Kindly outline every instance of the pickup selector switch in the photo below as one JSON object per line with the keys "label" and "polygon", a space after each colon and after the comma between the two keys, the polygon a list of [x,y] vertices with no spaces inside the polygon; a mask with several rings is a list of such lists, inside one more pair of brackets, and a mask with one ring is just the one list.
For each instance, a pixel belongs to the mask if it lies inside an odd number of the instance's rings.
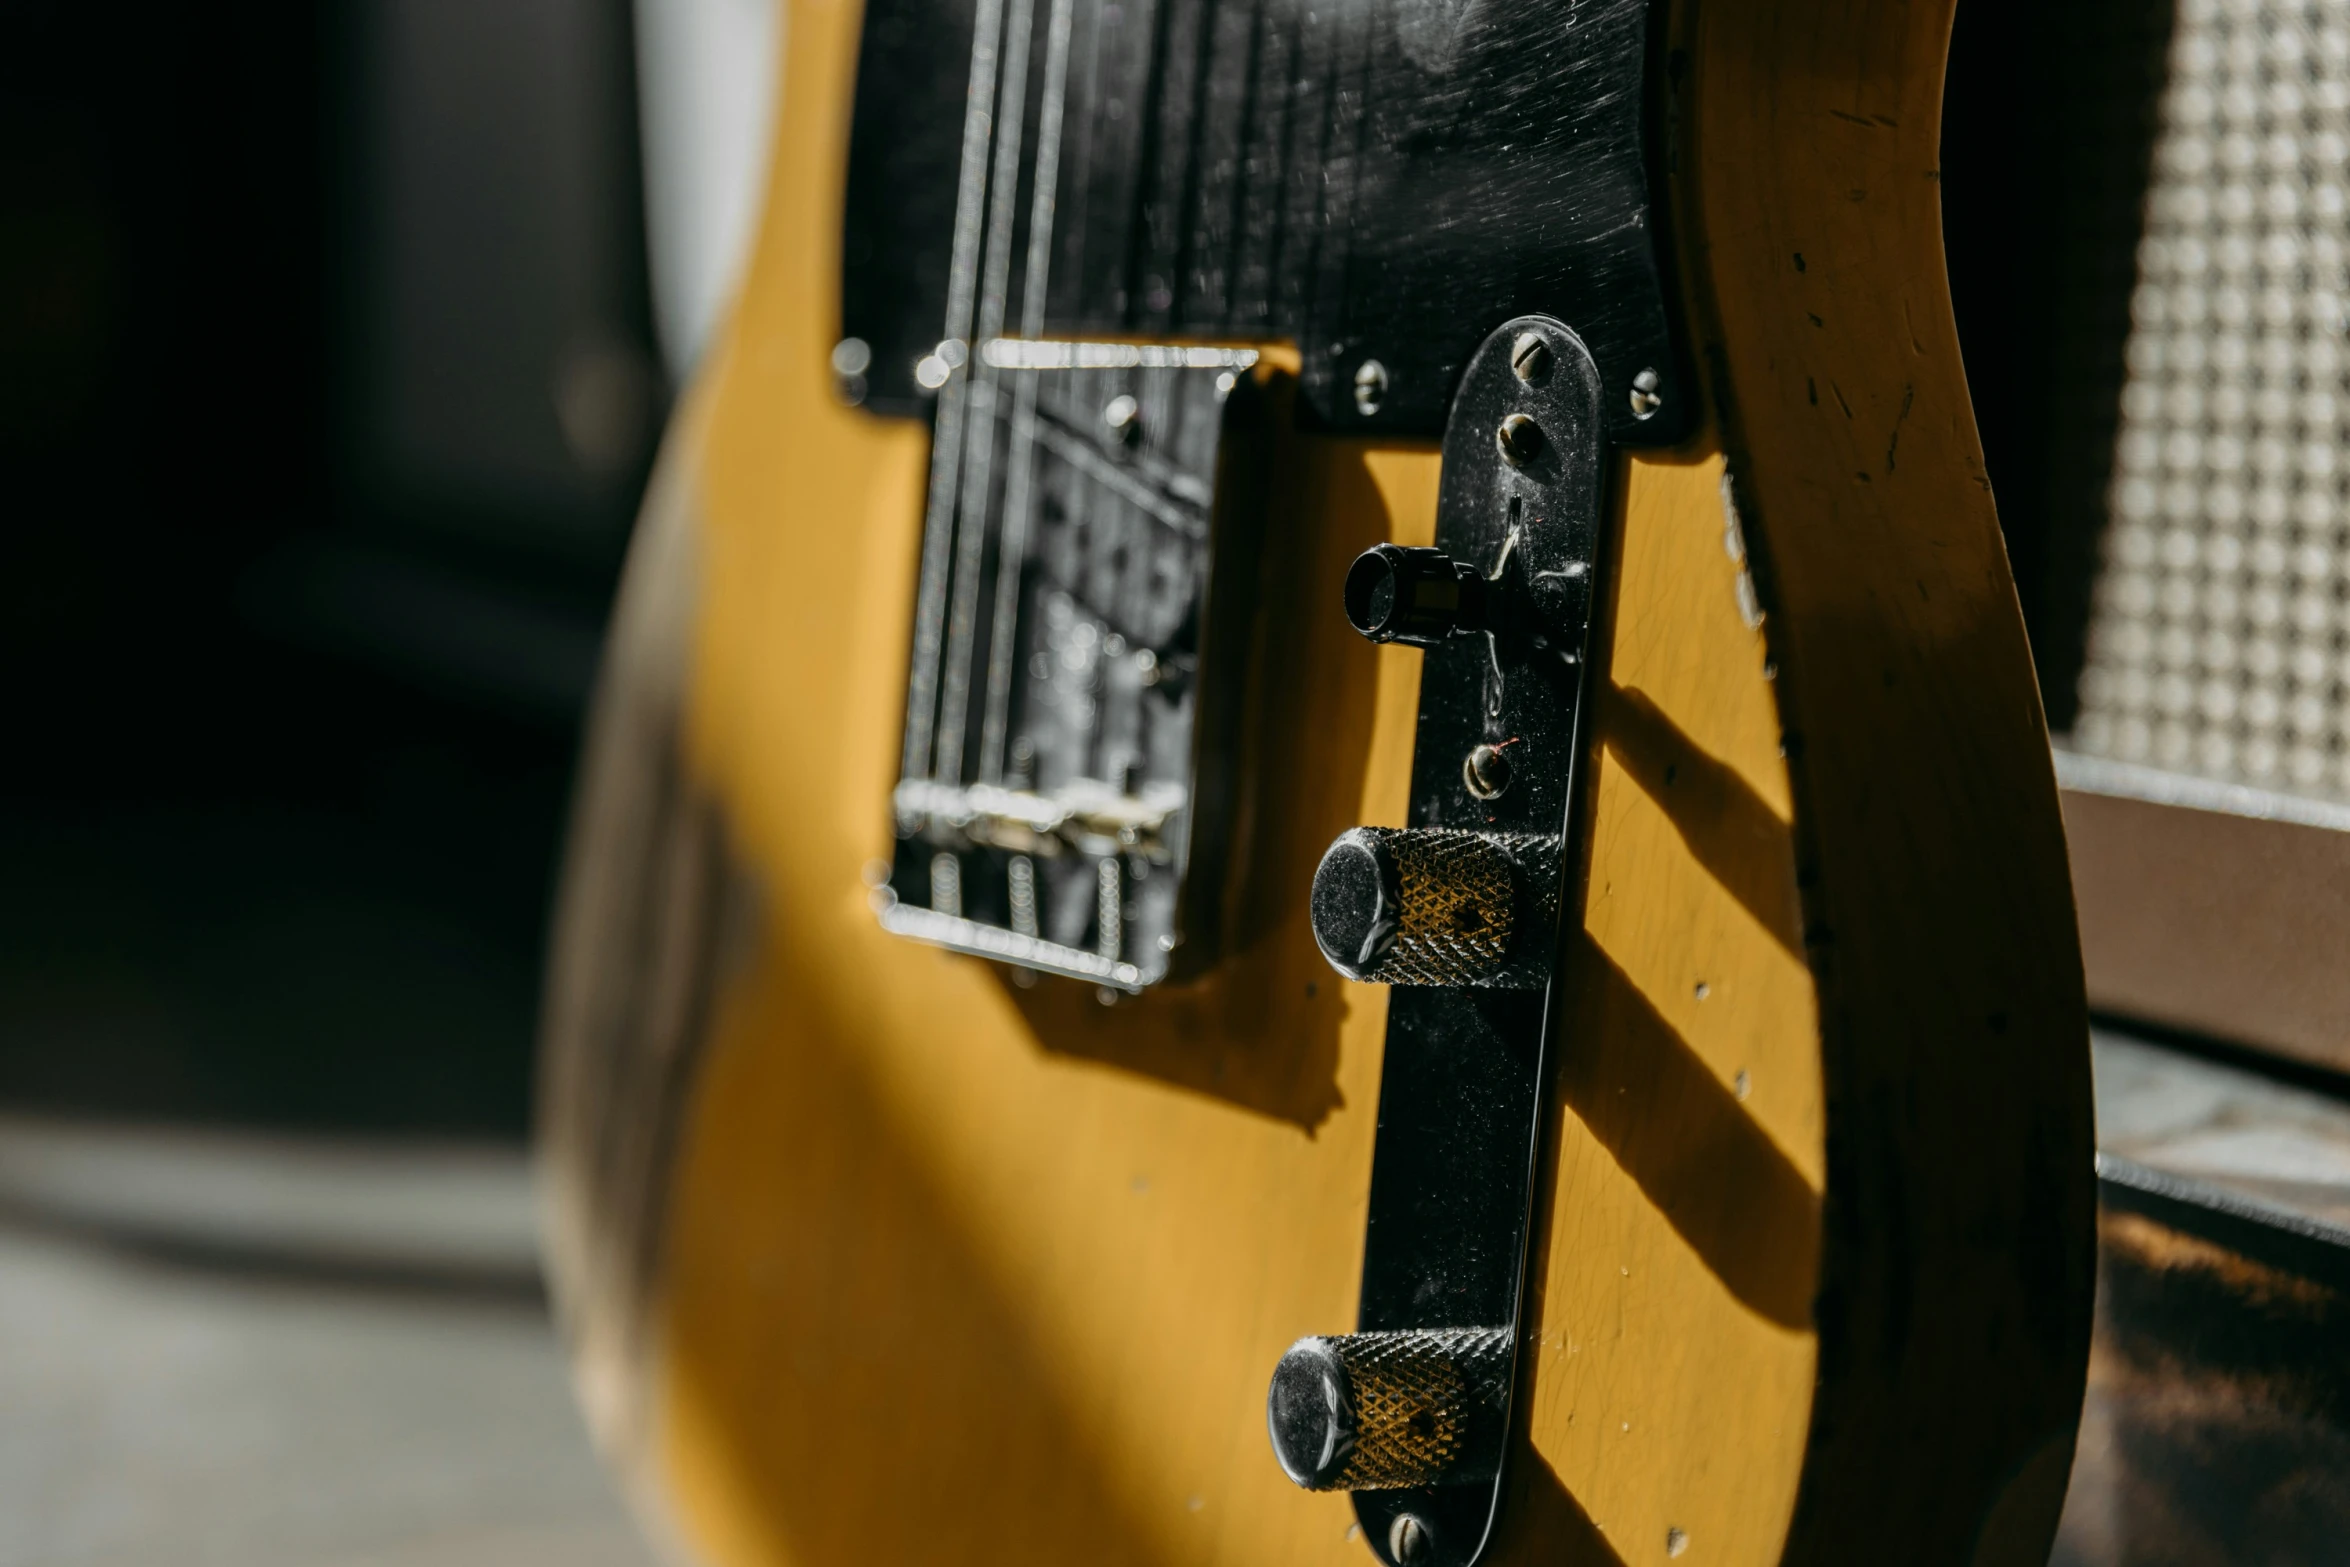
{"label": "pickup selector switch", "polygon": [[1433,648],[1450,638],[1486,631],[1487,582],[1474,566],[1454,559],[1442,550],[1382,543],[1361,554],[1349,569],[1342,589],[1346,616],[1357,631],[1375,643],[1396,642]]}

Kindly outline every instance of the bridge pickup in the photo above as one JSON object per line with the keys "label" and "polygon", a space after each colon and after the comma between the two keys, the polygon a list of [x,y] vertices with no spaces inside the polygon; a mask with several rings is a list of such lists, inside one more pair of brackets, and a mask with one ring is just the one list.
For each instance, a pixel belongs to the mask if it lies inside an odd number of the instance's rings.
{"label": "bridge pickup", "polygon": [[1129,992],[1205,969],[1218,946],[1243,668],[1254,610],[1268,414],[1250,350],[994,339],[973,355],[943,343],[929,373],[940,380],[900,776],[892,797],[897,847],[878,910],[886,929],[943,947]]}

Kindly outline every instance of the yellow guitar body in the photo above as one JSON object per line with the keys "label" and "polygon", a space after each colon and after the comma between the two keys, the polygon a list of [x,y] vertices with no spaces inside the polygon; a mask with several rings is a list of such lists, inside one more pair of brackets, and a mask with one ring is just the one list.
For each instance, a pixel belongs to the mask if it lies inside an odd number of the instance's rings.
{"label": "yellow guitar body", "polygon": [[[1387,992],[1337,978],[1308,933],[1304,898],[1321,850],[1344,828],[1404,819],[1420,654],[1360,641],[1338,613],[1336,585],[1359,550],[1433,534],[1436,450],[1284,433],[1277,449],[1271,580],[1304,585],[1264,615],[1244,757],[1252,789],[1229,954],[1200,982],[1119,999],[910,943],[875,922],[866,867],[888,853],[929,445],[924,427],[846,407],[833,391],[845,146],[860,13],[850,0],[793,0],[765,224],[732,325],[673,429],[626,588],[587,766],[550,985],[544,1114],[559,1295],[599,1434],[672,1544],[712,1565],[1367,1563],[1346,1498],[1293,1488],[1267,1450],[1265,1378],[1291,1341],[1355,1321]],[[2055,788],[1946,298],[1934,177],[1946,2],[1699,0],[1673,20],[1682,152],[1670,199],[1691,325],[1716,399],[1708,433],[1685,450],[1616,459],[1609,589],[1596,624],[1585,882],[1538,1178],[1514,1441],[1492,1562],[2044,1561],[2068,1467],[2086,1350],[2091,1211],[2085,1019]]]}

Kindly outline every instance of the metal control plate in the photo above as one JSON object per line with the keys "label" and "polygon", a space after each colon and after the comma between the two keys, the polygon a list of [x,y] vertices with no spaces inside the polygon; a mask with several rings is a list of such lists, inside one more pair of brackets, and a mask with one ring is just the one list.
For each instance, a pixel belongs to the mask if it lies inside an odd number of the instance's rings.
{"label": "metal control plate", "polygon": [[[1562,840],[1560,925],[1576,923],[1582,862],[1570,820],[1578,782],[1588,645],[1601,543],[1604,437],[1601,377],[1580,338],[1556,319],[1521,316],[1491,334],[1468,365],[1445,436],[1436,547],[1483,570],[1498,596],[1518,606],[1493,633],[1453,638],[1425,651],[1408,824]],[[1510,1327],[1515,1352],[1548,1039],[1557,1026],[1558,982],[1537,989],[1401,985],[1391,988],[1358,1331]],[[1368,1543],[1394,1567],[1465,1567],[1482,1552],[1507,1472],[1487,1481],[1352,1494]],[[1509,785],[1491,800],[1473,794],[1463,764],[1480,743],[1501,748],[1511,761]],[[1531,457],[1506,455],[1497,433],[1512,414],[1530,416],[1542,435]],[[1396,1564],[1390,1545],[1397,1516],[1409,1512],[1426,1527],[1412,1561]],[[1541,346],[1536,374],[1520,377],[1528,339]]]}

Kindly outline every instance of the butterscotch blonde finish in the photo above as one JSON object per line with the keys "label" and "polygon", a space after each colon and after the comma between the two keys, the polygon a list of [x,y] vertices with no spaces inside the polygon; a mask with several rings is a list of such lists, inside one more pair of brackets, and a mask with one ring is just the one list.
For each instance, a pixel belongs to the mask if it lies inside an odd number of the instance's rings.
{"label": "butterscotch blonde finish", "polygon": [[[1353,637],[1335,587],[1361,548],[1433,533],[1436,453],[1286,437],[1256,662],[1233,952],[1204,982],[1116,1004],[882,934],[863,877],[888,840],[927,452],[923,430],[841,406],[829,382],[855,5],[793,0],[768,214],[736,319],[668,454],[613,653],[552,966],[546,1111],[559,1291],[603,1437],[685,1553],[713,1564],[1368,1562],[1345,1499],[1294,1490],[1273,1464],[1262,1422],[1266,1374],[1291,1339],[1352,1325],[1378,1092],[1385,992],[1338,981],[1313,948],[1303,898],[1320,851],[1345,827],[1403,817],[1419,655]],[[1588,877],[1539,1180],[1513,1482],[1494,1561],[1849,1560],[1831,1512],[1874,1483],[1906,1498],[1936,1461],[1957,1477],[1891,1555],[1926,1562],[2044,1547],[2055,1516],[2032,1454],[2068,1447],[2067,1312],[2086,1324],[2086,1090],[2078,968],[2044,743],[1948,324],[1929,181],[1944,9],[1879,3],[1692,11],[1675,34],[1693,58],[1683,205],[1695,298],[1739,462],[1734,508],[1719,445],[1619,461],[1591,714]],[[732,866],[686,879],[704,938],[687,954],[660,946],[609,870],[694,853]],[[2047,1058],[2018,1109],[1951,1102],[1939,1052],[1968,1048],[1993,1078],[2025,1047]],[[1804,272],[1861,319],[1791,338],[1807,307],[1777,277],[1788,235],[1827,213]],[[2040,1201],[2056,1236],[1989,1282],[2003,1236],[1947,1232]],[[1926,192],[1885,212],[1854,196],[1844,154]],[[1820,423],[1800,387],[1820,381],[1888,431]],[[1947,730],[1913,760],[1866,753],[1873,726],[1910,743],[1923,723]],[[1894,1324],[1876,1285],[1953,1287]],[[1980,1168],[1938,1167],[1962,1114],[1984,1151]],[[1995,1334],[2010,1334],[2042,1392],[1991,1369]],[[2042,1287],[2053,1330],[2001,1316]],[[669,671],[675,700],[647,702],[630,669]],[[1840,114],[1868,130],[1812,156]],[[1959,1381],[1993,1407],[1955,1411]]]}

